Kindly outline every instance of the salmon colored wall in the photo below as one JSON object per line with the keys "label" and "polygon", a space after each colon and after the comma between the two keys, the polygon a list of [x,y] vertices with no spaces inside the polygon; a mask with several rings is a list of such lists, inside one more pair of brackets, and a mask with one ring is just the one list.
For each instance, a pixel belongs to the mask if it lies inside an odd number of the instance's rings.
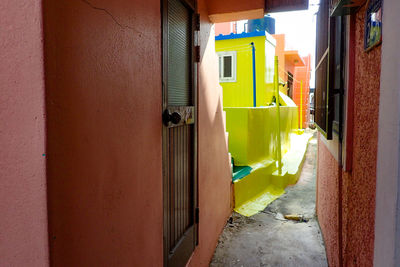
{"label": "salmon colored wall", "polygon": [[[343,242],[342,246],[343,256],[343,262],[345,266],[372,266],[374,249],[374,229],[375,207],[377,146],[380,79],[380,62],[381,48],[377,47],[368,53],[364,52],[363,43],[365,15],[365,6],[356,15],[355,78],[354,101],[353,164],[352,173],[344,172],[342,180],[343,220]],[[332,164],[332,159],[328,154],[330,153],[321,142],[318,163],[318,178],[317,211],[320,223],[325,240],[333,240],[339,233],[331,227],[332,221],[331,215],[336,213],[337,189],[331,182],[337,179],[337,173],[325,169]],[[331,266],[336,266],[337,260],[329,255],[337,255],[338,251],[337,245],[330,242],[325,242]]]}
{"label": "salmon colored wall", "polygon": [[311,59],[311,55],[306,56],[302,58],[306,66],[298,66],[294,67],[294,73],[293,92],[293,100],[299,108],[299,114],[300,116],[301,94],[301,85],[298,81],[303,81],[302,102],[302,117],[303,123],[302,128],[306,128],[308,126],[309,110],[309,88],[310,74],[311,66],[310,68]]}
{"label": "salmon colored wall", "polygon": [[141,1],[122,0],[110,1],[101,0],[79,1],[62,0],[56,1],[44,0],[45,33],[45,50],[48,151],[48,184],[51,264],[55,266],[149,266],[161,266],[163,261],[162,207],[161,68],[161,21],[159,0]]}
{"label": "salmon colored wall", "polygon": [[[284,68],[286,72],[289,72],[294,75],[295,69],[295,65],[290,62],[289,62],[285,60]],[[286,76],[287,78],[287,73]]]}
{"label": "salmon colored wall", "polygon": [[287,75],[284,71],[285,69],[285,57],[284,53],[285,49],[285,35],[283,34],[273,34],[275,35],[271,35],[276,39],[275,55],[278,56],[279,68],[279,76],[281,80],[287,81]]}
{"label": "salmon colored wall", "polygon": [[223,35],[227,35],[233,32],[232,31],[233,26],[232,25],[231,26],[232,22],[224,22],[222,23],[216,23],[215,26],[215,35],[217,36],[221,34]]}
{"label": "salmon colored wall", "polygon": [[368,53],[364,52],[364,43],[363,45],[365,17],[365,6],[357,13],[356,20],[355,81],[354,102],[353,163],[353,171],[348,183],[348,217],[347,226],[348,238],[347,247],[345,253],[345,262],[354,263],[354,266],[371,266],[373,262],[374,230],[375,208],[376,175],[378,124],[380,78],[381,47],[377,47]]}
{"label": "salmon colored wall", "polygon": [[265,6],[265,1],[263,0],[250,0],[246,1],[238,0],[230,0],[228,5],[226,0],[206,0],[206,2],[208,14],[219,14],[224,13],[243,12],[241,11],[260,9],[264,10]]}
{"label": "salmon colored wall", "polygon": [[328,260],[330,266],[339,266],[339,253],[338,230],[338,184],[338,164],[326,146],[321,140],[321,134],[318,133],[319,138],[318,138],[317,185],[317,201],[316,210],[320,226],[323,234]]}
{"label": "salmon colored wall", "polygon": [[221,233],[232,210],[231,205],[231,177],[230,165],[226,143],[222,105],[222,89],[219,84],[218,71],[218,60],[215,51],[215,35],[214,28],[208,19],[207,12],[207,8],[204,0],[198,0],[199,12],[201,15],[201,29],[200,40],[201,52],[199,100],[199,197],[200,213],[199,236],[199,245],[196,249],[188,266],[208,266],[215,250],[220,233]]}
{"label": "salmon colored wall", "polygon": [[285,34],[273,34],[275,35],[271,35],[275,38],[276,42],[275,55],[278,56],[279,66],[279,76],[281,80],[287,81],[288,74],[284,72],[290,71],[294,76],[295,66],[291,63],[286,61],[285,58],[285,49],[286,43],[285,38]]}
{"label": "salmon colored wall", "polygon": [[42,10],[41,1],[4,0],[1,2],[0,17],[1,24],[0,31],[1,40],[0,59],[0,159],[0,266],[48,266],[48,247],[46,193],[46,168],[44,96]]}
{"label": "salmon colored wall", "polygon": [[[46,84],[47,88],[49,205],[51,252],[51,263],[58,266],[74,266],[78,265],[97,266],[162,266],[162,242],[161,103],[161,34],[160,1],[135,1],[121,0],[112,2],[106,1],[49,1],[45,3]],[[214,30],[209,21],[205,1],[199,1],[201,17],[201,45],[202,53],[200,69],[199,118],[199,201],[200,210],[199,243],[191,260],[191,266],[208,266],[219,236],[231,211],[231,184],[230,165],[226,143],[222,107],[222,91],[218,83],[218,67],[214,41]]]}

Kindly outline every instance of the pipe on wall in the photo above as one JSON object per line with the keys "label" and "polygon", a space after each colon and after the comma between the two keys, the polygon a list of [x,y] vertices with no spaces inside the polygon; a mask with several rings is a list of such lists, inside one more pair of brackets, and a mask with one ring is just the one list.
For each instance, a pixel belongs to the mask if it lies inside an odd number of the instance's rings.
{"label": "pipe on wall", "polygon": [[256,64],[255,51],[255,47],[254,42],[251,42],[250,44],[252,47],[252,63],[253,81],[253,107],[256,107]]}

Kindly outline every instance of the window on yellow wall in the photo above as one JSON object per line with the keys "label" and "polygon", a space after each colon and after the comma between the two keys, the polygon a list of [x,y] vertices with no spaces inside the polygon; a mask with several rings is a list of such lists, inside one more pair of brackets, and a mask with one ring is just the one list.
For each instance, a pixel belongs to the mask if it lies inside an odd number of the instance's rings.
{"label": "window on yellow wall", "polygon": [[219,81],[222,82],[236,82],[236,51],[227,51],[223,52],[219,52],[217,53],[219,58]]}

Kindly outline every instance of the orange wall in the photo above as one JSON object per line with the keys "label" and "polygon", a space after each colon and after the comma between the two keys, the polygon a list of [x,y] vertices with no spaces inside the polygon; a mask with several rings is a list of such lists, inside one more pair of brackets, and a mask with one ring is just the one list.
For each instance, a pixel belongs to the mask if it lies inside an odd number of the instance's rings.
{"label": "orange wall", "polygon": [[42,1],[36,0],[28,1],[20,0],[2,0],[0,14],[1,21],[0,34],[1,38],[0,61],[0,206],[0,266],[48,266],[47,206],[46,201],[46,164],[45,127],[45,113],[43,59]]}
{"label": "orange wall", "polygon": [[290,72],[294,75],[295,70],[295,66],[290,62],[285,61],[285,49],[286,43],[285,38],[285,34],[273,34],[275,35],[271,35],[275,38],[276,42],[275,55],[278,56],[279,66],[279,76],[281,80],[287,81],[288,76],[286,72]]}
{"label": "orange wall", "polygon": [[[51,263],[57,266],[161,266],[163,258],[162,219],[162,188],[161,87],[161,30],[160,1],[132,1],[128,0],[108,1],[75,1],[61,0],[45,2],[46,89],[47,95],[49,204]],[[201,42],[202,56],[200,68],[199,121],[199,201],[200,209],[199,244],[191,260],[191,266],[207,266],[216,246],[218,237],[231,211],[230,200],[231,180],[222,111],[222,90],[218,83],[217,58],[215,54],[214,36],[204,0],[199,2],[201,17]]]}
{"label": "orange wall", "polygon": [[354,116],[352,171],[342,173],[343,231],[343,244],[337,244],[338,230],[336,225],[337,219],[338,192],[337,183],[338,176],[336,160],[331,156],[324,143],[320,141],[319,150],[317,188],[317,212],[320,224],[325,241],[330,266],[338,266],[339,247],[343,252],[343,259],[344,266],[372,266],[374,249],[374,229],[375,207],[377,145],[379,96],[380,82],[380,62],[381,48],[377,47],[368,53],[364,52],[363,45],[365,15],[365,6],[356,15],[355,58]]}
{"label": "orange wall", "polygon": [[[310,68],[311,59],[311,55],[302,58],[306,66],[298,67],[294,67],[294,79],[298,81],[303,81],[302,102],[302,119],[303,123],[302,128],[306,128],[308,125],[310,111],[309,110],[309,88],[310,74],[311,66]],[[296,104],[299,108],[299,116],[300,116],[301,94],[300,89],[301,91],[301,86],[299,82],[294,81],[293,88],[293,99]]]}
{"label": "orange wall", "polygon": [[285,57],[284,53],[285,49],[285,35],[283,34],[273,34],[275,35],[271,35],[275,38],[276,42],[275,55],[278,56],[279,68],[279,77],[285,81],[287,81],[287,75],[284,70],[286,70],[285,67],[286,67],[285,62]]}

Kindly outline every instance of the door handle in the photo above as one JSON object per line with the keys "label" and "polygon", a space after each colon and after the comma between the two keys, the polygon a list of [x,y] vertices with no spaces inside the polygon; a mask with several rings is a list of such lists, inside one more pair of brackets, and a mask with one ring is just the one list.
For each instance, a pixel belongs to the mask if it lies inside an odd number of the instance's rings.
{"label": "door handle", "polygon": [[179,124],[182,118],[181,114],[178,112],[173,112],[172,115],[168,109],[166,109],[163,113],[163,114],[162,118],[164,125],[168,126],[170,122],[174,124]]}

